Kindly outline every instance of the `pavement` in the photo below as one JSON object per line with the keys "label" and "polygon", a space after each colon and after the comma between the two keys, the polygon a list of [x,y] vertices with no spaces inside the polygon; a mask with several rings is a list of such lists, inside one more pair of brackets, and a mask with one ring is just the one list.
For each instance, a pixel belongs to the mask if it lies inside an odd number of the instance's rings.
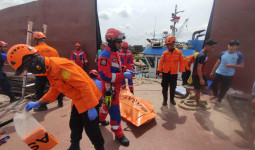
{"label": "pavement", "polygon": [[[130,145],[127,147],[122,146],[114,139],[114,135],[111,131],[110,126],[100,126],[101,131],[105,141],[105,149],[108,150],[161,150],[217,150],[239,150],[244,149],[236,145],[245,139],[239,134],[243,132],[242,124],[245,119],[245,115],[237,115],[237,112],[243,110],[247,103],[244,102],[241,109],[238,104],[230,102],[226,99],[223,100],[223,107],[217,107],[212,103],[212,109],[195,111],[185,110],[176,105],[176,106],[171,105],[168,100],[168,105],[163,107],[162,104],[163,97],[162,96],[160,83],[147,81],[134,86],[135,91],[135,96],[151,101],[158,116],[150,122],[139,127],[137,127],[122,119],[122,127],[125,128],[124,133],[130,141]],[[70,133],[69,124],[71,99],[64,98],[64,107],[60,108],[56,106],[58,101],[48,104],[48,111],[39,112],[29,111],[45,129],[56,138],[57,138],[59,142],[52,150],[66,150],[70,145]],[[0,133],[5,132],[0,138],[7,136],[11,136],[5,143],[0,146],[0,150],[28,150],[29,148],[20,138],[15,131],[14,124],[10,123],[0,129]],[[84,132],[81,142],[81,150],[94,150],[93,146]],[[8,106],[7,104],[0,107],[0,123],[13,117],[15,113],[11,112],[6,113],[3,109]],[[175,98],[176,102],[180,102],[180,99]],[[207,99],[210,98],[206,95],[202,95]],[[109,115],[106,119],[109,120]]]}

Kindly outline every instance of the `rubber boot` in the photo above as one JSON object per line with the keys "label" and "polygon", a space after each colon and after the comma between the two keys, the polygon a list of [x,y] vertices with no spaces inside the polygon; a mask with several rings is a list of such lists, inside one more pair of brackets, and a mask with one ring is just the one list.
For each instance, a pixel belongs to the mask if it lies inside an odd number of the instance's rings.
{"label": "rubber boot", "polygon": [[129,141],[125,136],[124,134],[121,138],[119,138],[115,137],[115,139],[119,141],[121,144],[121,145],[125,146],[129,146]]}

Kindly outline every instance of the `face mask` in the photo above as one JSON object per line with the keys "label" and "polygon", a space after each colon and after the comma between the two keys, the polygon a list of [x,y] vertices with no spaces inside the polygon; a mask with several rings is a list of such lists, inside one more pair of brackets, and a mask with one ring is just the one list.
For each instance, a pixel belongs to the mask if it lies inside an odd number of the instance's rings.
{"label": "face mask", "polygon": [[32,58],[31,59],[26,65],[26,67],[29,73],[30,72],[34,74],[39,74],[44,73],[46,72],[44,60],[44,57],[37,55]]}

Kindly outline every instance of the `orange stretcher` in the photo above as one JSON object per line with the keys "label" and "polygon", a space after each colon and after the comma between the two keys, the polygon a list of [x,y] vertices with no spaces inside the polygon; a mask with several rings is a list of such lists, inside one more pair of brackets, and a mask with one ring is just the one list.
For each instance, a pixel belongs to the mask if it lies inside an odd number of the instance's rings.
{"label": "orange stretcher", "polygon": [[55,138],[44,129],[44,128],[41,127],[37,129],[29,135],[23,139],[23,140],[30,148],[34,150],[34,149],[39,150],[49,150],[58,144],[58,140]]}
{"label": "orange stretcher", "polygon": [[129,122],[133,124],[138,127],[141,125],[149,122],[157,116],[156,112],[155,111],[151,102],[147,100],[134,96],[132,93],[127,90],[121,90],[120,95],[120,108],[121,116]]}

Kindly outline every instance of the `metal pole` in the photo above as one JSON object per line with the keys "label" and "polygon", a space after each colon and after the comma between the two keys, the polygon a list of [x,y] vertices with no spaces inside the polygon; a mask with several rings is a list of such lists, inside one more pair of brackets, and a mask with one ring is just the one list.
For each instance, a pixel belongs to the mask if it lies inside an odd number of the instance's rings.
{"label": "metal pole", "polygon": [[43,24],[43,29],[42,30],[44,31],[42,31],[46,36],[47,30],[47,25],[45,24]]}
{"label": "metal pole", "polygon": [[[27,36],[26,43],[27,45],[31,45],[32,34],[33,22],[29,21],[28,20],[27,32]],[[24,98],[25,94],[26,85],[27,79],[27,71],[24,71],[23,75],[23,79],[22,92],[22,100]]]}

